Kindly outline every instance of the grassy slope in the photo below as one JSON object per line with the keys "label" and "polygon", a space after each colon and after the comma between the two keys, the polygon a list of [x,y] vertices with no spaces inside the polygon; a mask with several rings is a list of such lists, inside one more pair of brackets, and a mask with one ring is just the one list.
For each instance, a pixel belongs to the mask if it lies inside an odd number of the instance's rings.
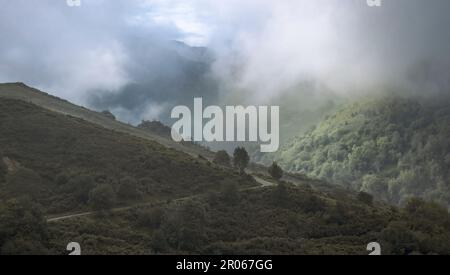
{"label": "grassy slope", "polygon": [[0,84],[0,98],[16,99],[37,105],[48,110],[77,118],[99,125],[105,128],[124,133],[145,139],[155,141],[167,147],[176,149],[185,152],[194,156],[200,154],[211,157],[211,152],[196,146],[188,146],[174,142],[170,139],[165,138],[146,130],[137,128],[119,121],[113,120],[100,113],[78,106],[67,101],[50,95],[46,93],[33,88],[29,87],[22,83],[7,83],[5,84]]}
{"label": "grassy slope", "polygon": [[[73,117],[52,112],[22,101],[0,98],[0,147],[4,157],[16,165],[6,178],[10,180],[0,185],[0,198],[7,198],[22,195],[31,195],[40,201],[51,214],[84,209],[85,204],[79,201],[80,193],[89,192],[78,186],[88,181],[79,177],[88,177],[93,181],[90,189],[101,183],[111,184],[116,191],[122,178],[132,178],[138,190],[144,195],[144,199],[176,198],[204,192],[210,189],[218,189],[224,182],[234,181],[244,186],[255,184],[231,172],[213,166],[206,161],[199,159],[195,159],[187,154],[173,150],[154,142],[104,128]],[[23,175],[25,179],[13,186],[15,174]],[[29,169],[37,173],[38,177],[30,173],[25,173],[23,169]]]}

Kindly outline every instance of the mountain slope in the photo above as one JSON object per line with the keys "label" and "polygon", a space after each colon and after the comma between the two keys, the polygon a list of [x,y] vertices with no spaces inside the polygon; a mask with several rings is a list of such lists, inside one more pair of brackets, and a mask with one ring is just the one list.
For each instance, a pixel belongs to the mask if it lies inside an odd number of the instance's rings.
{"label": "mountain slope", "polygon": [[77,118],[52,112],[23,101],[0,97],[0,151],[2,155],[1,164],[8,169],[0,185],[0,198],[8,199],[24,195],[31,196],[41,203],[49,213],[62,213],[86,208],[89,198],[89,193],[96,187],[104,184],[112,186],[118,196],[123,195],[123,201],[129,198],[143,200],[179,197],[219,188],[229,180],[247,186],[255,185],[252,181],[235,174],[233,172],[214,167],[204,160],[193,158],[187,154],[168,148],[155,142],[104,128]]}
{"label": "mountain slope", "polygon": [[345,107],[321,123],[313,130],[288,142],[274,157],[287,170],[303,173],[370,193],[386,201],[393,203],[400,203],[409,197],[420,196],[430,200],[434,200],[446,205],[450,204],[450,108],[447,100],[442,102],[421,101],[410,99],[388,97],[388,98],[364,100]]}
{"label": "mountain slope", "polygon": [[197,146],[191,148],[185,144],[182,145],[178,143],[174,142],[170,139],[164,138],[157,134],[152,134],[152,132],[143,130],[110,118],[103,114],[78,106],[67,101],[50,95],[46,93],[33,88],[29,87],[22,83],[8,83],[4,84],[0,84],[0,98],[16,99],[30,103],[54,112],[82,119],[88,122],[99,125],[104,128],[132,135],[137,137],[154,141],[167,147],[176,149],[190,154],[196,157],[199,153],[206,156],[212,154],[206,150],[202,150]]}
{"label": "mountain slope", "polygon": [[[365,254],[368,242],[377,241],[381,243],[385,254],[434,253],[449,254],[450,215],[438,205],[417,200],[409,200],[403,210],[373,200],[369,195],[331,186],[323,182],[289,174],[284,180],[292,180],[295,184],[284,182],[277,184],[263,173],[264,167],[255,166],[252,170],[262,174],[256,179],[213,164],[202,156],[193,157],[182,150],[198,153],[201,148],[179,144],[180,152],[151,140],[152,132],[142,132],[105,116],[76,106],[33,90],[14,85],[6,90],[20,91],[0,94],[0,254],[68,254],[66,247],[69,242],[80,242],[83,254]],[[75,215],[62,219],[47,219],[48,215],[58,217],[91,210],[91,215]],[[168,145],[170,140],[161,137]]]}

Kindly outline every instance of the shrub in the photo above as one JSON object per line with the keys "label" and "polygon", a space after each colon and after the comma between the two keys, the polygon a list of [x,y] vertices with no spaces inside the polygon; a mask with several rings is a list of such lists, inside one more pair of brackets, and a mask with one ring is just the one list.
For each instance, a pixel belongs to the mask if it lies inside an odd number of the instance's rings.
{"label": "shrub", "polygon": [[133,178],[129,177],[124,177],[126,178],[121,179],[117,194],[120,199],[129,200],[133,200],[138,199],[142,197],[142,194],[138,189],[137,181]]}
{"label": "shrub", "polygon": [[113,204],[114,206],[116,200],[116,196],[113,189],[110,185],[106,184],[102,184],[94,188],[89,194],[89,203],[91,207],[95,210],[107,210],[113,207]]}
{"label": "shrub", "polygon": [[357,197],[359,201],[363,203],[368,205],[372,205],[373,203],[373,196],[365,192],[359,192]]}
{"label": "shrub", "polygon": [[228,167],[231,165],[231,161],[230,157],[226,151],[224,150],[220,150],[222,151],[218,151],[215,155],[215,157],[213,161],[215,164],[224,166]]}

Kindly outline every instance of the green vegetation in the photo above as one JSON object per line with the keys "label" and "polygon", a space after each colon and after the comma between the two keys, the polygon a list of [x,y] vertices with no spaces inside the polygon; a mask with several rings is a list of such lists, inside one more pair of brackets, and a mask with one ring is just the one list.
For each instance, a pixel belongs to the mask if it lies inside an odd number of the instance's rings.
{"label": "green vegetation", "polygon": [[277,181],[279,181],[283,176],[283,171],[279,165],[275,162],[273,162],[271,166],[268,168],[268,172],[271,177]]}
{"label": "green vegetation", "polygon": [[231,159],[229,155],[225,150],[220,150],[222,151],[218,151],[215,155],[213,162],[218,165],[221,165],[226,167],[230,167],[231,165]]}
{"label": "green vegetation", "polygon": [[357,194],[326,194],[314,191],[307,185],[297,187],[287,183],[282,183],[283,189],[272,187],[237,192],[239,199],[231,203],[223,192],[202,196],[179,202],[152,207],[148,206],[137,207],[125,212],[112,213],[108,218],[86,217],[50,224],[51,248],[55,250],[64,246],[66,240],[75,240],[81,243],[85,254],[236,254],[244,255],[261,254],[356,254],[367,255],[366,246],[373,241],[380,242],[383,254],[450,254],[450,217],[446,210],[436,205],[419,200],[413,200],[407,203],[405,208],[400,210],[379,204],[369,205],[359,200]]}
{"label": "green vegetation", "polygon": [[[281,180],[284,171],[275,162],[269,170],[270,175],[279,183],[275,186],[259,187],[252,176],[243,173],[249,164],[248,152],[243,148],[236,148],[233,161],[240,173],[227,167],[230,162],[223,153],[217,153],[215,164],[202,154],[196,157],[165,147],[155,142],[106,129],[77,118],[52,112],[23,101],[0,98],[0,254],[67,254],[66,247],[69,242],[80,242],[83,254],[367,254],[366,245],[373,241],[381,242],[384,254],[450,254],[450,217],[447,210],[436,204],[417,199],[405,199],[405,206],[400,209],[375,201],[371,195],[383,181],[384,174],[367,173],[361,176],[360,192],[353,192],[299,175],[297,185]],[[46,222],[47,217],[59,217],[86,211],[96,211],[91,215],[73,216]],[[267,171],[263,168],[256,171]]]}
{"label": "green vegetation", "polygon": [[110,185],[105,184],[101,184],[93,189],[89,194],[89,203],[91,206],[93,210],[102,211],[111,209],[114,205],[116,201],[116,195],[114,191]]}
{"label": "green vegetation", "polygon": [[234,166],[238,168],[241,174],[244,173],[244,172],[248,165],[250,160],[249,156],[245,148],[243,147],[237,147],[234,152],[233,159]]}
{"label": "green vegetation", "polygon": [[[157,143],[106,129],[79,119],[52,112],[22,101],[0,98],[0,150],[3,156],[0,165],[0,185],[0,200],[6,200],[26,195],[40,203],[45,214],[56,214],[89,210],[90,193],[95,188],[102,185],[110,186],[114,195],[118,197],[114,204],[116,206],[144,201],[157,201],[188,196],[218,189],[227,181],[233,181],[241,187],[256,185],[253,181],[234,172],[211,164],[206,160],[196,159],[186,154],[165,147]],[[11,171],[6,173],[6,160]]]}
{"label": "green vegetation", "polygon": [[29,198],[22,197],[19,199],[12,199],[0,204],[0,254],[5,255],[9,254],[16,255],[28,255],[49,254],[49,236],[47,228],[47,225],[42,213],[41,208],[38,204],[32,202]]}
{"label": "green vegetation", "polygon": [[412,99],[392,98],[385,98],[359,102],[344,108],[305,134],[292,140],[279,151],[274,158],[287,170],[301,173],[372,194],[377,198],[395,204],[401,204],[410,197],[422,197],[448,206],[450,202],[450,109],[448,102],[420,102]]}

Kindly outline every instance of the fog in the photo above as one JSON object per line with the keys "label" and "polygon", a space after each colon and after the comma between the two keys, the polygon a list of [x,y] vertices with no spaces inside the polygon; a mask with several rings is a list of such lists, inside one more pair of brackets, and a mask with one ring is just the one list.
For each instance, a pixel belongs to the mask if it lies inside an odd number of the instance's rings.
{"label": "fog", "polygon": [[207,103],[266,104],[280,104],[290,116],[294,110],[305,117],[328,105],[329,101],[381,92],[395,92],[418,95],[438,96],[449,91],[450,41],[448,34],[450,2],[446,0],[384,0],[381,7],[369,7],[365,0],[229,0],[225,1],[197,0],[115,0],[82,0],[81,7],[68,7],[64,0],[43,0],[39,1],[17,0],[0,0],[0,82],[23,82],[79,104],[98,109],[111,109],[121,120],[136,123],[143,119],[159,119],[167,122],[169,110],[175,105],[189,104],[194,96],[203,96]]}

